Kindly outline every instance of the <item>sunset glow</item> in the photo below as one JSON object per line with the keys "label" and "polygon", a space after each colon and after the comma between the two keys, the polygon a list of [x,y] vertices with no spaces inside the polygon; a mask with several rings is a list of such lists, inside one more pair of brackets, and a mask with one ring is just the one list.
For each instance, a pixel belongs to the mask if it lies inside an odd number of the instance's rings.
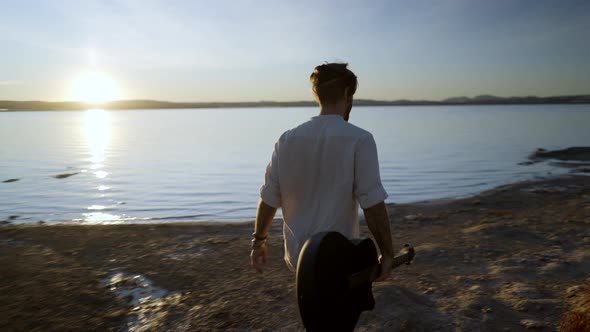
{"label": "sunset glow", "polygon": [[78,77],[73,83],[71,91],[71,100],[93,103],[100,103],[120,99],[120,92],[116,83],[108,74],[101,72],[85,72]]}

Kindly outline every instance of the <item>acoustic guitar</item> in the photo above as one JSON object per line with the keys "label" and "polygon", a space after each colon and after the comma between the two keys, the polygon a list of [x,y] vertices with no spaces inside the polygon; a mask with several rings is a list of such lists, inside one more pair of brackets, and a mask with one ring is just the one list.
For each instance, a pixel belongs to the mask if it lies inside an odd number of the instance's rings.
{"label": "acoustic guitar", "polygon": [[[367,310],[372,310],[375,304],[372,292],[372,284],[379,275],[381,267],[378,260],[377,250],[372,239],[350,240],[338,232],[324,232],[316,234],[306,241],[301,251],[297,266],[296,279],[296,286],[299,310],[304,325],[307,331],[352,331],[356,325],[361,312]],[[413,247],[406,244],[401,253],[394,258],[394,268],[404,264],[410,264],[415,255]]]}

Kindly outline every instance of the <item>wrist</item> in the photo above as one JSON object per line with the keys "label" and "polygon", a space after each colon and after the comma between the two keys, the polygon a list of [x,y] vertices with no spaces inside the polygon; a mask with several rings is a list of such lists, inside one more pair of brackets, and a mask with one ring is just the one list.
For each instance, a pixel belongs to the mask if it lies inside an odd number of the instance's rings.
{"label": "wrist", "polygon": [[268,238],[268,234],[267,234],[263,236],[256,234],[256,232],[255,231],[252,235],[251,246],[251,250],[257,250],[264,246],[265,246],[267,238]]}
{"label": "wrist", "polygon": [[261,241],[265,241],[268,237],[268,233],[267,233],[263,235],[258,234],[255,232],[253,233],[252,234],[252,239],[254,240]]}

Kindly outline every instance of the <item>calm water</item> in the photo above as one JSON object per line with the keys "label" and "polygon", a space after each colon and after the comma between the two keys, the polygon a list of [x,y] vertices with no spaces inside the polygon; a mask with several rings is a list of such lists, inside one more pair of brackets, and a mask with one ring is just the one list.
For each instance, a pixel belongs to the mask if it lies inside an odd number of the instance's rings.
{"label": "calm water", "polygon": [[[15,222],[73,222],[86,223],[109,222],[152,222],[202,220],[240,221],[253,219],[263,174],[275,141],[283,131],[315,115],[317,108],[264,108],[256,109],[132,110],[127,111],[17,112],[0,114],[0,181],[18,177],[20,181],[0,184],[0,220],[11,219]],[[377,142],[383,182],[390,196],[388,201],[397,203],[468,195],[503,184],[567,171],[544,163],[528,166],[517,165],[537,147],[553,149],[590,144],[590,105],[527,105],[523,106],[402,107],[358,107],[353,110],[351,122],[372,132]],[[58,179],[54,175],[77,172],[74,176]]]}

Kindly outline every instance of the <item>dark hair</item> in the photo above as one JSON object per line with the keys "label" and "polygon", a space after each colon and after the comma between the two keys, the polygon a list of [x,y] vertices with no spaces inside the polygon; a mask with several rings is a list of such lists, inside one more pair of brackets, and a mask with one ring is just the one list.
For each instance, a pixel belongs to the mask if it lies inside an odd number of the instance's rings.
{"label": "dark hair", "polygon": [[325,63],[314,68],[313,72],[310,76],[310,80],[312,84],[312,89],[317,101],[321,104],[335,104],[344,94],[345,89],[348,88],[347,97],[352,97],[356,91],[358,84],[356,75],[346,67],[349,65],[346,63]]}

